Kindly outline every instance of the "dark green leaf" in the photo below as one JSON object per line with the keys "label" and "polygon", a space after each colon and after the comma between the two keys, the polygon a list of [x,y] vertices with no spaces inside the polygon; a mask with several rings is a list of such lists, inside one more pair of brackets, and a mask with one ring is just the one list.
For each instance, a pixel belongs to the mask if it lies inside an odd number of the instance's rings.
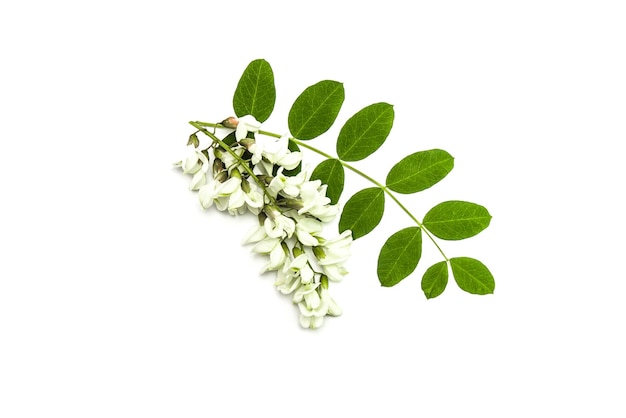
{"label": "dark green leaf", "polygon": [[306,88],[302,94],[295,101],[290,110],[288,117],[288,123],[289,129],[293,137],[303,140],[310,140],[326,132],[333,124],[338,114],[344,100],[344,89],[342,83],[335,81],[325,80]]}
{"label": "dark green leaf", "polygon": [[339,135],[336,148],[339,158],[345,161],[356,161],[361,160],[367,157],[377,150],[385,141],[392,127],[394,119],[394,111],[392,105],[385,103],[377,103],[366,107],[359,111],[346,122],[342,128]]}
{"label": "dark green leaf", "polygon": [[319,164],[314,170],[311,176],[311,180],[320,179],[322,183],[327,185],[326,196],[331,199],[331,204],[336,204],[340,197],[344,187],[344,169],[340,161],[336,159],[327,159]]}
{"label": "dark green leaf", "polygon": [[448,267],[446,261],[437,263],[427,269],[423,276],[421,284],[422,289],[427,299],[434,298],[440,295],[446,288],[448,280]]}
{"label": "dark green leaf", "polygon": [[418,192],[426,189],[432,186],[441,180],[452,170],[454,163],[454,158],[444,150],[434,149],[432,150],[417,152],[404,158],[391,169],[386,180],[386,184],[391,190],[405,194]]}
{"label": "dark green leaf", "polygon": [[379,223],[382,217],[384,209],[384,193],[382,189],[375,187],[361,190],[352,196],[346,203],[342,212],[339,224],[339,231],[351,230],[354,240],[365,235],[372,231]]}
{"label": "dark green leaf", "polygon": [[261,58],[253,61],[248,65],[238,83],[233,99],[233,107],[237,116],[252,115],[260,122],[266,121],[272,113],[275,104],[276,94],[273,71],[269,63]]}
{"label": "dark green leaf", "polygon": [[456,282],[461,289],[469,293],[482,295],[486,294],[490,294],[494,292],[495,285],[495,281],[492,275],[485,265],[476,259],[466,257],[450,258],[453,275]]}
{"label": "dark green leaf", "polygon": [[226,145],[231,146],[234,144],[235,144],[236,140],[235,132],[233,131],[224,137],[222,140]]}
{"label": "dark green leaf", "polygon": [[438,238],[449,240],[459,240],[471,237],[476,235],[489,226],[491,217],[487,209],[480,205],[468,202],[460,201],[447,201],[437,205],[430,210],[424,218],[423,225]]}
{"label": "dark green leaf", "polygon": [[379,254],[377,270],[379,280],[382,286],[389,287],[394,286],[413,272],[417,265],[421,256],[422,246],[421,228],[417,227],[409,227],[395,233],[384,244]]}

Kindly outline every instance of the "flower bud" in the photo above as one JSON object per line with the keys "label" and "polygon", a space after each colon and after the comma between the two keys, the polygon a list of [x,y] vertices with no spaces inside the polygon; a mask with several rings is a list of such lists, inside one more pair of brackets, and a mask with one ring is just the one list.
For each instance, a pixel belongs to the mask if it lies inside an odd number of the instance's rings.
{"label": "flower bud", "polygon": [[226,168],[224,164],[220,159],[216,158],[214,161],[213,166],[213,173],[216,174],[217,174],[225,170]]}
{"label": "flower bud", "polygon": [[199,140],[196,134],[195,133],[191,135],[190,136],[187,145],[193,145],[195,149],[196,148],[199,146]]}
{"label": "flower bud", "polygon": [[250,185],[248,181],[242,181],[241,186],[242,190],[247,194],[250,193],[251,189]]}
{"label": "flower bud", "polygon": [[281,199],[280,204],[292,209],[298,210],[303,208],[303,204],[301,200],[299,199]]}
{"label": "flower bud", "polygon": [[321,260],[326,258],[326,255],[323,249],[319,246],[314,246],[313,249],[314,254],[318,260]]}
{"label": "flower bud", "polygon": [[304,252],[301,248],[298,247],[294,247],[292,251],[294,258],[296,258],[301,255],[305,253]]}
{"label": "flower bud", "polygon": [[225,127],[225,128],[234,129],[238,126],[239,122],[239,120],[235,117],[231,116],[223,120],[223,121],[219,123]]}
{"label": "flower bud", "polygon": [[237,178],[241,179],[242,178],[241,174],[238,169],[233,169],[230,174],[231,177]]}
{"label": "flower bud", "polygon": [[228,181],[228,174],[226,171],[222,171],[215,176],[215,180],[221,183],[224,183],[227,179]]}
{"label": "flower bud", "polygon": [[326,275],[322,274],[320,279],[321,283],[321,288],[324,289],[328,289],[329,285],[328,281],[328,277]]}
{"label": "flower bud", "polygon": [[240,140],[239,143],[247,149],[249,150],[252,145],[256,143],[256,141],[252,138],[244,138]]}

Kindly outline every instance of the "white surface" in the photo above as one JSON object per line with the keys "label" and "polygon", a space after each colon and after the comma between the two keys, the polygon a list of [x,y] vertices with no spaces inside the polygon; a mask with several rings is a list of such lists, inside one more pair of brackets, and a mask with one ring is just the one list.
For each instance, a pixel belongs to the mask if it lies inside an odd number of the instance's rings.
{"label": "white surface", "polygon": [[[277,2],[6,2],[0,8],[0,178],[3,204],[0,208],[0,417],[125,417],[342,416],[517,417],[568,415],[614,417],[626,415],[625,378],[623,238],[623,160],[620,147],[626,136],[625,9],[619,1],[418,2],[410,11],[399,1],[360,2],[356,10],[337,1],[285,6]],[[496,277],[496,294],[482,298],[462,293],[452,281],[443,296],[427,302],[418,283],[424,269],[439,258],[428,243],[416,274],[392,289],[380,288],[375,275],[376,253],[389,234],[411,223],[391,204],[379,230],[355,243],[349,278],[331,290],[346,313],[315,332],[299,329],[296,310],[272,288],[272,278],[257,275],[261,264],[239,241],[254,220],[248,217],[233,219],[215,211],[202,211],[184,176],[171,168],[191,131],[187,120],[218,120],[232,113],[231,95],[245,66],[255,58],[267,58],[275,72],[279,100],[266,129],[284,133],[288,108],[303,88],[325,78],[345,82],[346,100],[336,128],[314,144],[333,152],[333,138],[342,122],[363,106],[383,100],[395,105],[396,121],[390,138],[376,155],[381,161],[357,165],[382,180],[396,160],[414,151],[441,147],[455,156],[455,169],[443,182],[426,192],[401,198],[419,217],[441,200],[460,199],[483,203],[494,217],[490,228],[471,240],[443,244],[449,256],[472,256],[484,261]],[[365,184],[350,176],[351,192]]]}

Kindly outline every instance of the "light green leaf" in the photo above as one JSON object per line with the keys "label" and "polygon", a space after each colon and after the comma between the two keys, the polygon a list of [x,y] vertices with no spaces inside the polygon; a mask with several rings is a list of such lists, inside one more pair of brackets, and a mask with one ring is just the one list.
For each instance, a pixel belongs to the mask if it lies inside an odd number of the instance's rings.
{"label": "light green leaf", "polygon": [[290,110],[288,117],[288,123],[289,129],[293,137],[303,140],[310,140],[326,132],[332,125],[336,119],[345,97],[343,84],[336,81],[326,80],[317,83],[305,89],[303,93],[296,99]]}
{"label": "light green leaf", "polygon": [[438,238],[449,240],[459,240],[471,237],[476,235],[489,226],[492,217],[485,207],[474,203],[459,201],[446,201],[435,206],[424,216],[423,225]]}
{"label": "light green leaf", "polygon": [[454,163],[454,158],[444,150],[435,149],[431,150],[417,152],[404,158],[391,169],[386,180],[386,184],[391,190],[405,194],[418,192],[426,189],[432,186],[441,180],[452,170]]}
{"label": "light green leaf", "polygon": [[311,180],[319,179],[322,183],[327,185],[326,196],[331,199],[331,204],[336,204],[340,197],[344,187],[344,181],[345,175],[343,166],[339,160],[335,159],[328,159],[321,162],[314,170],[311,175]]}
{"label": "light green leaf", "polygon": [[349,119],[342,128],[339,135],[336,148],[338,157],[345,161],[356,161],[361,160],[367,157],[377,150],[385,141],[392,127],[394,119],[394,111],[392,105],[385,103],[376,103],[362,109]]}
{"label": "light green leaf", "polygon": [[427,299],[435,298],[441,294],[446,288],[448,280],[448,267],[446,261],[442,261],[433,265],[427,269],[423,276],[421,284],[422,289]]}
{"label": "light green leaf", "polygon": [[350,229],[354,240],[365,235],[372,231],[380,222],[384,211],[384,191],[378,187],[374,187],[361,190],[355,194],[346,202],[339,221],[339,233],[343,232]]}
{"label": "light green leaf", "polygon": [[235,91],[233,99],[233,107],[237,116],[252,115],[260,122],[266,121],[272,113],[274,107],[276,96],[273,71],[269,63],[262,59],[258,59],[251,62],[244,71]]}
{"label": "light green leaf", "polygon": [[394,234],[386,241],[381,250],[378,259],[377,272],[379,280],[382,286],[390,287],[395,285],[412,273],[415,269],[421,256],[422,244],[421,228],[417,227],[410,227],[399,231]]}
{"label": "light green leaf", "polygon": [[482,295],[486,294],[490,294],[494,292],[495,285],[495,281],[491,273],[483,263],[475,259],[466,257],[450,258],[453,275],[456,282],[461,289],[469,293]]}

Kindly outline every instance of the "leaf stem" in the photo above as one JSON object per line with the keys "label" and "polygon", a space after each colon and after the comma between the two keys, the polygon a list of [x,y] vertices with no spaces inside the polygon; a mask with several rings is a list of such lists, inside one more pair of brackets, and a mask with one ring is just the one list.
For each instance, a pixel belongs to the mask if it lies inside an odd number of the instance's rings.
{"label": "leaf stem", "polygon": [[[307,142],[299,140],[295,138],[288,139],[300,146],[310,150],[329,159],[336,159],[346,168],[379,187],[415,222],[434,244],[447,263],[450,261],[443,251],[434,238],[418,219],[412,214],[386,186],[361,171],[348,163],[310,145]],[[219,124],[204,122],[195,122],[190,124],[208,134],[201,126],[217,128],[225,128],[223,125]],[[259,130],[258,134],[279,138],[282,136],[275,133]],[[208,135],[213,138],[215,135]]]}

